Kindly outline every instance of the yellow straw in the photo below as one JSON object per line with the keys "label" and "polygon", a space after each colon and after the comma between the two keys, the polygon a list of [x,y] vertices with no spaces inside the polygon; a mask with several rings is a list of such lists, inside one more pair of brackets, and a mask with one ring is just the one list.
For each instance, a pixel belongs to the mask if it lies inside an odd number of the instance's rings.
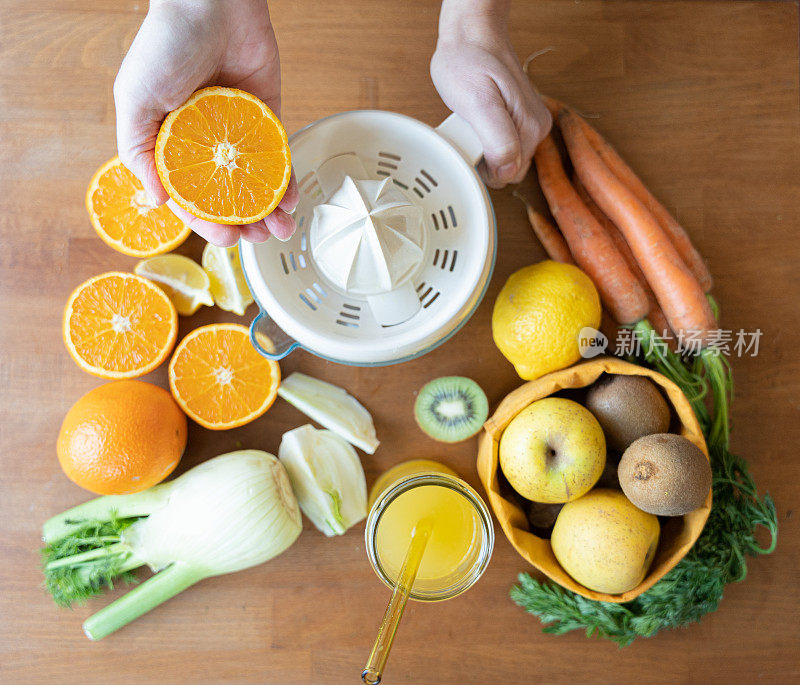
{"label": "yellow straw", "polygon": [[380,682],[398,626],[415,580],[428,541],[433,528],[429,521],[421,521],[415,528],[389,603],[383,617],[379,631],[365,667],[362,673],[362,680],[367,685],[376,685]]}

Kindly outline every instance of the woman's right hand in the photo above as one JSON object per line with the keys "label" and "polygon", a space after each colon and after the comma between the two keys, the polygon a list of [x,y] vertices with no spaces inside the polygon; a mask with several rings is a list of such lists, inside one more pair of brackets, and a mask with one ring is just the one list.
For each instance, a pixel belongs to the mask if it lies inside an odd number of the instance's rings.
{"label": "woman's right hand", "polygon": [[155,204],[168,203],[172,211],[209,242],[222,246],[234,246],[240,237],[253,242],[263,242],[271,234],[284,241],[294,233],[295,223],[290,214],[298,203],[298,190],[294,175],[277,209],[261,221],[240,227],[215,224],[194,217],[169,199],[157,174],[154,157],[155,141],[163,120],[169,112],[183,104],[195,90],[208,85],[235,86],[256,95],[280,117],[280,64],[277,44],[265,0],[154,0],[119,70],[114,85],[114,98],[116,107],[118,152],[122,162],[137,176]]}

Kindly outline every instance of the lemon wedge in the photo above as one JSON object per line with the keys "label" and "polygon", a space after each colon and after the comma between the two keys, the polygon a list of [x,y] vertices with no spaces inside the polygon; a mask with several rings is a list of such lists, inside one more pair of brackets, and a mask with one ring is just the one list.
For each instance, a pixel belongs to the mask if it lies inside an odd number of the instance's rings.
{"label": "lemon wedge", "polygon": [[205,248],[202,255],[202,265],[210,280],[210,291],[217,306],[224,310],[233,312],[238,315],[244,315],[247,306],[253,302],[253,298],[247,286],[241,265],[238,247],[223,248],[208,243]]}
{"label": "lemon wedge", "polygon": [[156,283],[166,294],[172,302],[180,315],[188,316],[194,314],[201,305],[213,306],[214,302],[209,289],[210,281],[208,276],[201,266],[189,258],[181,255],[173,254],[167,254],[147,258],[137,263],[134,270],[136,274]]}

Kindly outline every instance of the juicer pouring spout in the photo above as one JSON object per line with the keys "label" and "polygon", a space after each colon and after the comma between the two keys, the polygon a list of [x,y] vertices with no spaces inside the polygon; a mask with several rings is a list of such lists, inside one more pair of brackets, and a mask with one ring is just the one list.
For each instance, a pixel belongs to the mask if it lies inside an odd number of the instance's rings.
{"label": "juicer pouring spout", "polygon": [[281,360],[296,348],[301,347],[300,343],[285,333],[265,312],[261,311],[250,324],[250,336],[251,342],[257,351],[265,357],[274,361]]}

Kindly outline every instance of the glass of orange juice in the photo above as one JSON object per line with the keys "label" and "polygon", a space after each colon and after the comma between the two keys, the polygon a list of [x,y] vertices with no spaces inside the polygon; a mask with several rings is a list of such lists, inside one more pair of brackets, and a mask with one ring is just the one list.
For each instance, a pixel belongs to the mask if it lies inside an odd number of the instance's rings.
{"label": "glass of orange juice", "polygon": [[464,592],[476,582],[488,565],[494,544],[494,531],[489,511],[478,493],[446,467],[435,462],[419,461],[400,465],[395,469],[406,474],[398,480],[384,484],[383,490],[374,494],[374,500],[366,523],[365,536],[368,555],[375,572],[388,587],[395,588],[414,530],[424,525],[431,530],[408,598],[423,601],[438,601],[452,598]]}

